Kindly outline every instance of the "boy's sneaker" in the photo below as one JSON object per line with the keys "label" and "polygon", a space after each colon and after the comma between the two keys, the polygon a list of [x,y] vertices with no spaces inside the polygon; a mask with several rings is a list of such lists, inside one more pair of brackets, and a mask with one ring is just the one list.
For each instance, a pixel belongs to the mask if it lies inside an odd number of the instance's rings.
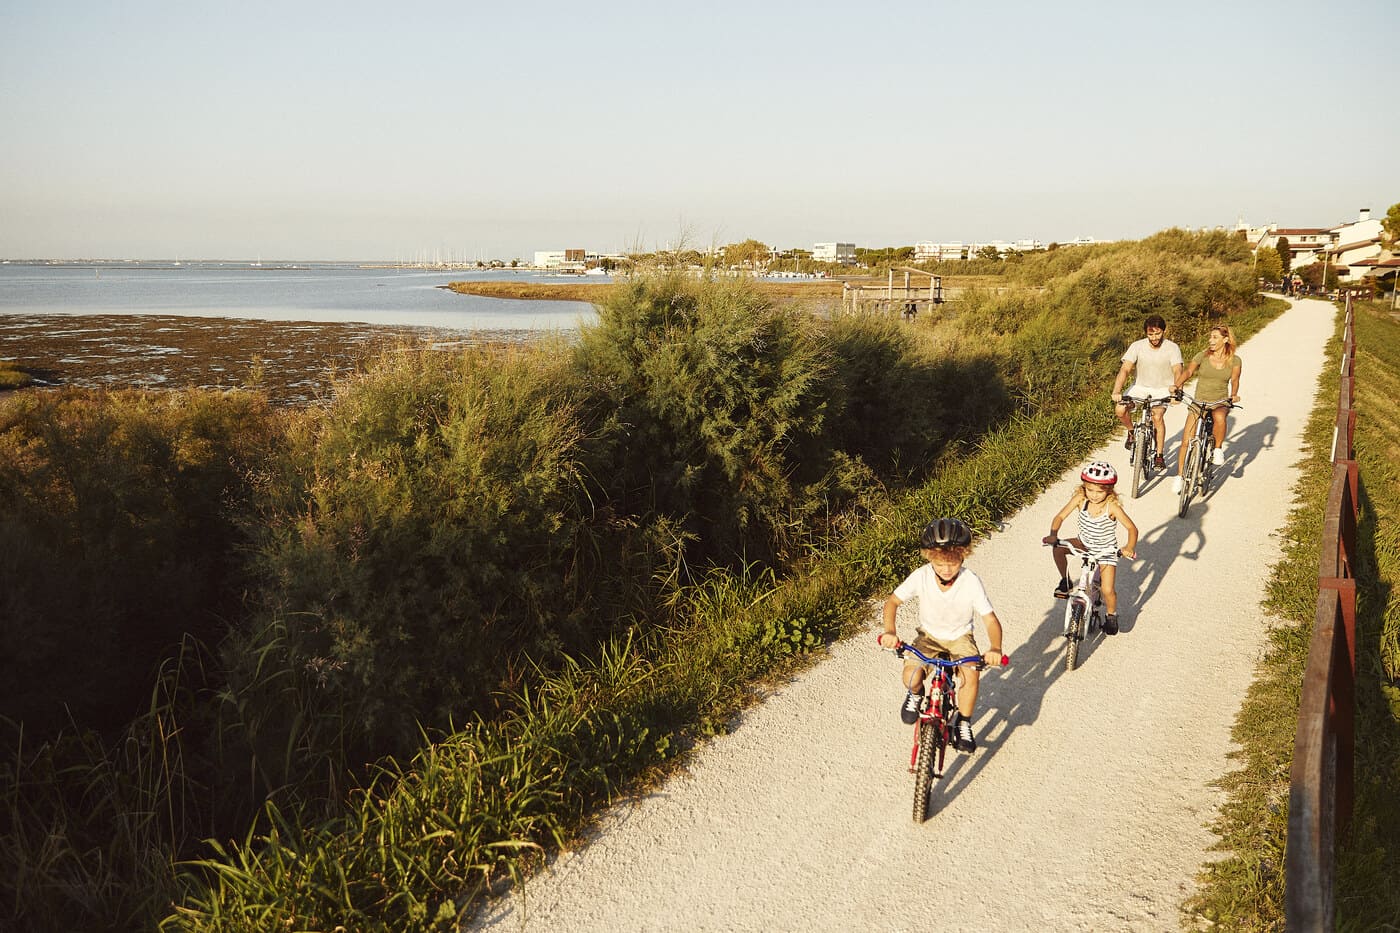
{"label": "boy's sneaker", "polygon": [[909,691],[901,705],[901,718],[904,723],[911,725],[917,722],[922,708],[924,697],[924,692],[914,693]]}
{"label": "boy's sneaker", "polygon": [[1119,623],[1117,614],[1105,614],[1105,616],[1102,628],[1105,635],[1116,635],[1119,631]]}
{"label": "boy's sneaker", "polygon": [[1166,469],[1166,464],[1164,458],[1160,453],[1154,458],[1153,467],[1156,470],[1162,471]]}
{"label": "boy's sneaker", "polygon": [[1067,599],[1072,589],[1072,582],[1067,578],[1062,578],[1055,588],[1054,593],[1055,598],[1060,599]]}
{"label": "boy's sneaker", "polygon": [[1220,466],[1224,464],[1224,456],[1223,449],[1217,446],[1212,453],[1212,463],[1217,466]]}
{"label": "boy's sneaker", "polygon": [[976,743],[970,720],[959,713],[954,729],[953,744],[956,750],[966,753],[973,753],[976,749]]}

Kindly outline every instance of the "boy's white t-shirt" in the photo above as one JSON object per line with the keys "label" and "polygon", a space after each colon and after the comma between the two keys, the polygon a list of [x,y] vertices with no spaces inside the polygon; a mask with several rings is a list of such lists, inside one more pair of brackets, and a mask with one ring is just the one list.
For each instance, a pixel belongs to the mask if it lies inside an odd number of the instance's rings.
{"label": "boy's white t-shirt", "polygon": [[972,631],[975,620],[994,611],[981,580],[976,574],[964,566],[958,577],[946,592],[939,588],[933,567],[927,562],[909,575],[893,592],[902,603],[918,598],[919,628],[930,637],[942,642],[951,642]]}

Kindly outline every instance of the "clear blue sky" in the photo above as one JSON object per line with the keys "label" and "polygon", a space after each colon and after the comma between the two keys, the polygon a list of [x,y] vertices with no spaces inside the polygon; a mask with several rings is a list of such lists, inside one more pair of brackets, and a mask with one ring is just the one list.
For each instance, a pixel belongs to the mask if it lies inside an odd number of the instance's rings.
{"label": "clear blue sky", "polygon": [[1400,201],[1400,114],[1392,92],[1400,42],[1400,1],[1248,0],[1001,2],[635,2],[346,2],[7,0],[0,12],[0,257],[391,259],[430,255],[529,259],[535,249],[658,247],[683,237],[697,246],[755,238],[781,248],[838,240],[875,247],[923,240],[1137,238],[1166,227],[1275,222],[1290,226],[1332,225]]}

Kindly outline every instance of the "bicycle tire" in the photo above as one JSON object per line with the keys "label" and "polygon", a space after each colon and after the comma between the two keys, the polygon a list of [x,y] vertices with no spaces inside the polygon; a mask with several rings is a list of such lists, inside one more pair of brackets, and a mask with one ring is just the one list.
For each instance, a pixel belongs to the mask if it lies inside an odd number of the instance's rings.
{"label": "bicycle tire", "polygon": [[1181,477],[1182,483],[1179,495],[1179,502],[1178,517],[1182,518],[1186,516],[1198,480],[1199,458],[1200,452],[1198,439],[1194,438],[1190,441]]}
{"label": "bicycle tire", "polygon": [[1131,497],[1135,499],[1139,496],[1141,488],[1146,481],[1151,453],[1146,437],[1147,433],[1140,426],[1134,429],[1136,436],[1134,447],[1134,458],[1131,486]]}
{"label": "bicycle tire", "polygon": [[1072,673],[1078,665],[1080,644],[1082,640],[1082,629],[1084,618],[1084,607],[1077,603],[1067,610],[1071,617],[1071,625],[1067,626],[1066,639],[1066,647],[1065,670]]}
{"label": "bicycle tire", "polygon": [[915,793],[912,814],[914,823],[920,824],[927,818],[933,767],[933,758],[940,742],[938,725],[933,720],[921,720],[918,730],[918,749],[915,765]]}

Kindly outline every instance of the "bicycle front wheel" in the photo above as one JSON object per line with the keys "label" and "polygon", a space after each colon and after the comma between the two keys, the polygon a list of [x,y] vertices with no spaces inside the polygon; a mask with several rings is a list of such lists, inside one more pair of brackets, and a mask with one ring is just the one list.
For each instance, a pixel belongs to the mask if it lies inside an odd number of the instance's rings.
{"label": "bicycle front wheel", "polygon": [[1151,453],[1146,431],[1139,426],[1135,431],[1134,457],[1131,487],[1131,497],[1135,499],[1139,496],[1141,488],[1146,481]]}
{"label": "bicycle front wheel", "polygon": [[933,720],[922,720],[918,728],[918,750],[915,763],[915,792],[912,815],[915,823],[920,825],[927,817],[932,777],[934,756],[938,753],[938,747],[941,743],[941,730]]}
{"label": "bicycle front wheel", "polygon": [[1191,500],[1199,480],[1200,460],[1201,453],[1199,441],[1194,438],[1190,442],[1181,475],[1181,489],[1179,495],[1179,505],[1178,516],[1184,518],[1187,513]]}
{"label": "bicycle front wheel", "polygon": [[1083,638],[1084,608],[1082,604],[1076,601],[1067,607],[1065,671],[1069,672],[1075,670],[1078,664],[1079,656],[1079,649]]}

